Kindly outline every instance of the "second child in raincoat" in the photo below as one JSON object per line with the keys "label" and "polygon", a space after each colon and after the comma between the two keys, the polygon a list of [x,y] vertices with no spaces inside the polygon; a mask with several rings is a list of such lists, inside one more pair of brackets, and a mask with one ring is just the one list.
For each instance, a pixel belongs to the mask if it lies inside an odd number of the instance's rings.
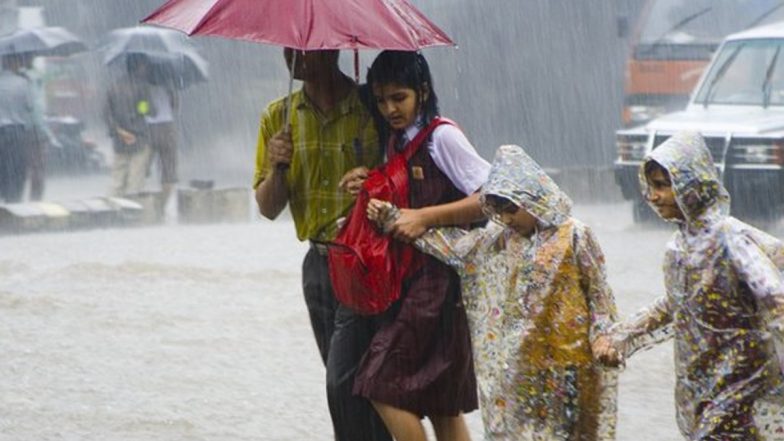
{"label": "second child in raincoat", "polygon": [[[488,215],[496,221],[481,229],[439,228],[430,230],[414,243],[417,247],[455,268],[461,277],[463,299],[468,317],[486,439],[510,441],[610,440],[615,437],[616,373],[603,368],[594,362],[591,343],[614,323],[616,311],[613,295],[605,279],[604,256],[589,227],[570,216],[571,201],[527,154],[518,146],[502,146],[498,151],[487,182],[481,189],[482,204]],[[381,225],[388,225],[396,218],[396,207],[374,199],[368,207],[368,216]]]}
{"label": "second child in raincoat", "polygon": [[[781,242],[769,235],[729,216],[730,197],[721,183],[707,147],[699,134],[679,133],[651,152],[640,171],[640,180],[644,195],[662,218],[676,222],[678,227],[667,247],[664,262],[666,293],[651,306],[613,329],[615,347],[627,356],[670,337],[674,337],[677,421],[681,433],[690,441],[727,440],[749,441],[779,439],[768,433],[781,431],[781,425],[771,424],[782,412],[778,390],[782,382],[780,345],[784,336],[784,248]],[[596,348],[602,359],[602,342]]]}

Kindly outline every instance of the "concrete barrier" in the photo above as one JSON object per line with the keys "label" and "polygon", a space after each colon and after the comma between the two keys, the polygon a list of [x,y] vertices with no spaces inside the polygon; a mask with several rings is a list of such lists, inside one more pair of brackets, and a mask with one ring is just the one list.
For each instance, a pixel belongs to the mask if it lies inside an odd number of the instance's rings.
{"label": "concrete barrier", "polygon": [[205,189],[188,188],[177,190],[178,219],[179,223],[192,223],[247,222],[251,220],[250,211],[250,189],[242,187],[243,188]]}
{"label": "concrete barrier", "polygon": [[159,192],[143,192],[138,194],[127,195],[125,198],[133,201],[140,205],[142,209],[137,220],[140,223],[148,225],[163,222],[164,218],[163,193]]}
{"label": "concrete barrier", "polygon": [[144,207],[134,201],[122,198],[110,198],[96,197],[87,199],[62,202],[32,202],[0,205],[0,233],[29,233],[47,231],[56,231],[117,226],[138,225],[143,223]]}

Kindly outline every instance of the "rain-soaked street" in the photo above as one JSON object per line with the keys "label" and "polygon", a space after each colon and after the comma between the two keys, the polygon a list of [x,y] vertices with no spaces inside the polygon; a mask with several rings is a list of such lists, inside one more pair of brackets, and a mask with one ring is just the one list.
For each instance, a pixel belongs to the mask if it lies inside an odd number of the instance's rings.
{"label": "rain-soaked street", "polygon": [[[301,292],[299,264],[306,247],[293,238],[291,221],[257,221],[246,224],[178,227],[173,225],[145,228],[0,237],[0,379],[0,438],[4,440],[147,440],[151,439],[325,441],[332,439],[324,391],[324,372],[311,336]],[[646,229],[633,225],[627,204],[577,205],[576,215],[594,228],[607,256],[610,280],[623,316],[646,304],[662,291],[660,264],[668,229]],[[671,343],[632,358],[620,382],[619,441],[666,441],[679,439],[674,422]],[[481,422],[477,411],[468,416],[474,439],[481,439]]]}
{"label": "rain-soaked street", "polygon": [[[111,128],[109,97],[142,60],[149,70],[144,83],[155,90],[129,107],[139,122],[175,127],[151,170],[141,158],[136,168],[137,188],[115,192],[140,199],[156,194],[231,188],[256,211],[250,197],[262,114],[269,103],[285,95],[289,77],[280,46],[262,40],[238,41],[231,26],[221,39],[203,35],[162,37],[151,27],[137,25],[165,0],[0,0],[0,34],[23,28],[58,27],[62,46],[22,50],[0,35],[0,55],[26,60],[30,82],[24,109],[58,132],[40,152],[23,156],[30,164],[2,168],[21,180],[21,194],[0,195],[0,441],[192,440],[197,441],[332,441],[334,436],[325,393],[325,372],[311,330],[301,286],[302,259],[309,246],[295,238],[295,227],[288,210],[274,223],[255,214],[251,222],[190,225],[172,196],[163,221],[148,205],[143,226],[102,228],[73,220],[78,230],[12,235],[4,229],[38,202],[72,202],[109,195],[112,185],[111,166],[123,163],[123,149],[140,147],[124,127]],[[673,226],[636,224],[651,214],[624,197],[639,197],[637,171],[644,154],[690,118],[672,117],[669,124],[648,132],[642,124],[665,113],[682,108],[725,35],[784,19],[784,0],[617,0],[613,2],[577,2],[573,0],[492,0],[411,0],[452,38],[457,46],[422,50],[434,77],[428,82],[444,116],[455,120],[481,157],[490,160],[499,144],[518,143],[557,179],[577,202],[574,216],[592,227],[606,256],[608,277],[623,319],[663,294],[662,258]],[[717,129],[708,145],[736,199],[780,219],[762,227],[779,238],[784,237],[784,199],[780,198],[784,155],[784,72],[779,54],[784,38],[780,32],[776,49],[765,52],[768,61],[752,63],[740,56],[738,66],[756,68],[753,91],[765,95],[756,106],[758,120],[741,122],[744,109],[721,121],[710,115],[733,102],[708,102],[725,87],[714,87],[729,65],[720,67],[693,110]],[[672,342],[668,342],[631,358],[619,378],[618,441],[680,441],[675,419]],[[338,64],[346,76],[364,82],[381,45],[343,51]],[[254,5],[242,26],[286,25],[259,12],[261,0],[225,2]],[[131,35],[141,32],[157,43],[180,41],[162,53],[131,44]],[[483,440],[481,417],[478,410],[466,416],[473,441]],[[23,172],[30,169],[30,196],[25,196]],[[5,107],[0,83],[0,139]],[[328,15],[346,19],[345,10],[334,7]],[[6,203],[33,202],[12,211]],[[733,105],[749,106],[742,93]],[[321,189],[330,179],[309,180]],[[196,0],[191,4],[214,5],[214,0]],[[0,155],[0,166],[12,163]],[[406,3],[382,0],[387,6]]]}

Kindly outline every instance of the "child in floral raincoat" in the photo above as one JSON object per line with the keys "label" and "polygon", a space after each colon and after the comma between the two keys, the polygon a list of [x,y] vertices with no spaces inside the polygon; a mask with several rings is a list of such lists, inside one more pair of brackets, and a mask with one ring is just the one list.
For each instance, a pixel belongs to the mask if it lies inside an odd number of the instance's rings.
{"label": "child in floral raincoat", "polygon": [[[784,331],[784,248],[778,240],[728,215],[729,196],[719,179],[715,166],[701,136],[690,133],[681,133],[674,136],[650,153],[641,169],[640,180],[644,195],[662,218],[677,222],[678,228],[667,247],[664,263],[666,294],[650,307],[613,329],[615,347],[627,356],[669,337],[675,337],[675,355],[677,423],[682,433],[690,441],[761,440],[781,439],[770,433],[781,431],[781,426],[773,423],[783,410],[774,391],[781,385],[781,361],[776,355]],[[605,359],[603,339],[596,347],[597,355]]]}
{"label": "child in floral raincoat", "polygon": [[[613,440],[615,428],[616,373],[605,370],[593,362],[591,343],[614,322],[616,312],[613,295],[605,280],[603,255],[590,229],[570,215],[571,201],[519,146],[502,146],[498,151],[487,182],[480,191],[483,207],[496,221],[484,228],[467,231],[457,228],[431,229],[415,242],[417,247],[451,265],[461,276],[463,297],[471,331],[476,372],[487,440],[524,441],[577,440]],[[388,203],[372,200],[367,215],[384,226],[394,220],[398,211]]]}

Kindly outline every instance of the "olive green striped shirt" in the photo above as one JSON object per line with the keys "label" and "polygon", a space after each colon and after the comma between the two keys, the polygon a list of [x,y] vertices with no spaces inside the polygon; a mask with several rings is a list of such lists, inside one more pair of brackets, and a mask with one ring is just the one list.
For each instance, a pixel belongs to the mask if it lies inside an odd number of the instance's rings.
{"label": "olive green striped shirt", "polygon": [[[292,129],[293,157],[286,175],[286,182],[289,194],[289,204],[299,240],[331,241],[337,233],[336,220],[347,213],[354,201],[354,197],[338,188],[339,181],[346,172],[361,165],[371,168],[377,165],[381,159],[376,132],[369,114],[361,102],[356,87],[351,93],[325,115],[316,109],[301,89],[293,93],[290,120]],[[257,150],[256,165],[253,184],[257,187],[270,171],[266,153],[266,143],[276,133],[282,130],[286,98],[284,97],[271,103],[261,117]]]}

